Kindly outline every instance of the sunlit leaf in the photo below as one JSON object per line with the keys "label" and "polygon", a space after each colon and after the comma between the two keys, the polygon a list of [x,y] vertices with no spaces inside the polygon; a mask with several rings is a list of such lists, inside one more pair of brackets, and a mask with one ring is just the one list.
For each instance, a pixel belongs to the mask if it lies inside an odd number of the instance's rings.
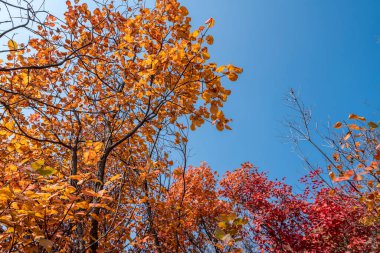
{"label": "sunlit leaf", "polygon": [[13,40],[9,40],[8,42],[8,46],[9,50],[13,51],[18,50],[18,44]]}
{"label": "sunlit leaf", "polygon": [[341,127],[342,125],[342,123],[340,122],[338,122],[334,124],[334,128],[338,128],[337,129]]}
{"label": "sunlit leaf", "polygon": [[209,25],[207,26],[210,28],[212,28],[214,26],[215,22],[216,21],[212,18],[210,18],[204,23]]}

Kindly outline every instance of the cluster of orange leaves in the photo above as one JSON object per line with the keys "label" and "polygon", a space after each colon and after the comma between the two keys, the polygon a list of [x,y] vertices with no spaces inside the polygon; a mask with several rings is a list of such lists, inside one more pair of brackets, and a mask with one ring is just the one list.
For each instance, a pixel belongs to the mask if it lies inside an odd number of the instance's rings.
{"label": "cluster of orange leaves", "polygon": [[215,124],[218,130],[230,129],[222,108],[231,91],[222,85],[223,77],[235,82],[242,70],[232,65],[220,66],[210,61],[208,46],[213,45],[214,39],[208,32],[215,22],[212,18],[196,30],[191,27],[187,9],[175,0],[157,0],[152,8],[147,8],[142,1],[69,1],[62,20],[50,14],[36,28],[28,42],[23,43],[9,40],[7,47],[3,52],[7,52],[6,61],[0,63],[0,136],[1,175],[0,180],[0,251],[45,252],[117,252],[136,249],[158,252],[167,252],[175,249],[185,251],[193,247],[206,248],[217,243],[214,234],[216,218],[222,211],[229,212],[211,192],[212,177],[205,168],[187,182],[170,172],[173,163],[169,157],[171,147],[178,147],[188,140],[182,133],[187,129],[195,130],[207,121]]}

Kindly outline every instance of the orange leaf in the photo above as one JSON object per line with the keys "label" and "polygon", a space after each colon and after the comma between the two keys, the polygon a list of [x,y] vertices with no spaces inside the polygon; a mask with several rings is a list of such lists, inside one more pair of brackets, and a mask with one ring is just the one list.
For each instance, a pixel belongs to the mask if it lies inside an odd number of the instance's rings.
{"label": "orange leaf", "polygon": [[342,123],[340,122],[338,122],[334,124],[334,128],[338,128],[337,129],[341,127],[342,125]]}
{"label": "orange leaf", "polygon": [[329,172],[329,174],[330,178],[334,181],[336,178],[335,173],[333,172]]}
{"label": "orange leaf", "polygon": [[208,43],[210,45],[212,45],[214,43],[214,39],[213,36],[209,35],[206,37],[207,44]]}
{"label": "orange leaf", "polygon": [[353,119],[357,120],[366,121],[365,117],[358,116],[354,114],[350,114],[349,117],[349,119]]}
{"label": "orange leaf", "polygon": [[380,150],[377,150],[376,155],[375,154],[374,159],[379,160],[380,160]]}
{"label": "orange leaf", "polygon": [[349,132],[344,136],[344,140],[347,141],[351,136],[351,132]]}
{"label": "orange leaf", "polygon": [[368,122],[368,126],[372,128],[377,128],[378,126],[376,123],[372,122]]}
{"label": "orange leaf", "polygon": [[347,170],[344,175],[344,177],[348,177],[349,179],[353,174],[354,176],[354,171],[352,170]]}
{"label": "orange leaf", "polygon": [[212,28],[214,26],[215,22],[216,21],[212,18],[210,18],[204,23],[209,25],[207,26],[210,28]]}
{"label": "orange leaf", "polygon": [[333,179],[333,182],[339,182],[346,181],[350,178],[348,178],[344,176],[342,177],[340,177]]}

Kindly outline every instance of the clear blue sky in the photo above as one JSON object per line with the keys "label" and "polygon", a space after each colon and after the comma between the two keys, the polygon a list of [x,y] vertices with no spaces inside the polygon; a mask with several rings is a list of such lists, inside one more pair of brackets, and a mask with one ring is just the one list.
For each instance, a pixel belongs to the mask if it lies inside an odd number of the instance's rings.
{"label": "clear blue sky", "polygon": [[380,98],[380,1],[316,0],[235,0],[182,0],[181,3],[188,7],[194,26],[202,25],[209,17],[215,18],[216,24],[211,33],[215,38],[215,43],[211,49],[211,59],[221,64],[231,63],[244,68],[244,73],[237,82],[227,84],[232,90],[232,95],[225,107],[226,114],[233,118],[233,131],[219,133],[212,127],[206,126],[191,134],[192,164],[196,165],[205,160],[220,173],[236,168],[244,161],[249,161],[270,172],[271,177],[287,177],[289,183],[296,183],[298,178],[305,173],[302,163],[291,150],[291,146],[281,139],[281,135],[286,131],[281,122],[289,113],[283,99],[291,87],[301,92],[304,102],[312,106],[314,119],[323,125],[329,120],[333,122],[347,118],[349,113],[357,113],[373,120],[379,120]]}

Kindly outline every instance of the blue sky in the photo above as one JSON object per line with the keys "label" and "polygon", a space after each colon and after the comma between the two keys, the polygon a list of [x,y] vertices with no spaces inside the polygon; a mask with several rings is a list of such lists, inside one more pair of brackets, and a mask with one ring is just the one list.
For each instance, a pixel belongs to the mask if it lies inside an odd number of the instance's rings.
{"label": "blue sky", "polygon": [[291,145],[280,138],[287,132],[281,122],[289,115],[289,109],[285,106],[284,98],[291,87],[300,92],[303,99],[313,110],[313,118],[318,121],[321,129],[329,121],[333,122],[346,119],[349,113],[356,113],[377,121],[380,113],[379,97],[380,93],[380,1],[316,0],[238,0],[234,1],[220,0],[181,0],[182,4],[188,7],[194,26],[202,25],[209,17],[215,18],[216,24],[211,33],[215,38],[215,44],[210,48],[212,60],[220,64],[231,63],[244,68],[244,73],[236,83],[226,83],[232,90],[232,94],[225,107],[226,114],[233,118],[233,131],[219,132],[209,126],[205,126],[191,134],[191,163],[196,165],[205,160],[220,173],[236,168],[244,161],[249,161],[269,172],[271,177],[288,177],[287,181],[294,184],[305,172],[301,161],[292,151]]}

